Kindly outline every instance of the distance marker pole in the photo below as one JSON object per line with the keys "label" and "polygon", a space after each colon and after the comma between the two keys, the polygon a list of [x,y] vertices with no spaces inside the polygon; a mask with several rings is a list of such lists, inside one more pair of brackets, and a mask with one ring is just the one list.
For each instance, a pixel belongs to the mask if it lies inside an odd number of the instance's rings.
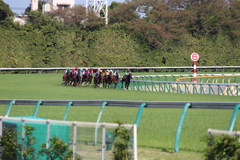
{"label": "distance marker pole", "polygon": [[199,58],[199,57],[198,53],[193,53],[190,55],[191,61],[192,59],[194,66],[194,70],[193,68],[194,72],[194,79],[193,80],[195,84],[197,82],[196,77],[196,72],[197,68],[196,70],[196,64]]}
{"label": "distance marker pole", "polygon": [[197,61],[193,61],[194,65],[194,70],[193,68],[194,74],[194,83],[196,83],[197,82],[196,77],[196,69],[197,71],[196,67]]}

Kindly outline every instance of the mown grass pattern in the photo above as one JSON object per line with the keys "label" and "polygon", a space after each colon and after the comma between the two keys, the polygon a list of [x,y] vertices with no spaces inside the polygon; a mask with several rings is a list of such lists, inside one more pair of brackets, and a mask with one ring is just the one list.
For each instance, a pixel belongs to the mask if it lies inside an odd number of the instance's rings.
{"label": "mown grass pattern", "polygon": [[[232,96],[204,95],[200,95],[168,93],[137,91],[130,91],[113,89],[95,88],[93,86],[83,87],[61,86],[62,74],[0,74],[0,95],[1,99],[26,99],[49,100],[125,100],[148,101],[184,101],[188,102],[197,101],[234,102],[240,102],[240,98]],[[144,108],[138,130],[138,147],[159,148],[163,150],[173,151],[176,131],[182,110],[183,109],[170,109]],[[208,109],[189,109],[181,134],[180,146],[180,150],[187,151],[201,152],[205,146],[199,139],[206,133],[208,128],[220,129],[227,130],[233,110],[222,110],[218,109],[214,110]],[[125,123],[134,123],[137,114],[138,108],[124,107],[116,107],[106,106],[102,116],[101,122],[115,122],[116,120],[120,120]],[[71,106],[67,119],[70,121],[79,121],[96,122],[101,106]],[[52,119],[62,120],[65,112],[66,106],[40,106],[37,117]],[[31,106],[13,105],[13,106],[10,116],[32,116],[35,106]],[[0,105],[0,114],[5,115],[7,109],[7,105]],[[238,116],[235,125],[234,130],[240,130],[240,116]]]}

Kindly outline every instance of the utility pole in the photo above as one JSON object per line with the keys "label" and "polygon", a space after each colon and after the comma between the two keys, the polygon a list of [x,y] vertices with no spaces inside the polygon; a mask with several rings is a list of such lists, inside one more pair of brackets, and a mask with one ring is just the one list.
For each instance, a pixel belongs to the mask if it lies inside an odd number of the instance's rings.
{"label": "utility pole", "polygon": [[[98,17],[106,19],[105,20],[105,24],[108,25],[108,0],[86,0],[86,14],[88,18],[88,13],[90,12],[94,12]],[[99,14],[101,13],[104,15]]]}

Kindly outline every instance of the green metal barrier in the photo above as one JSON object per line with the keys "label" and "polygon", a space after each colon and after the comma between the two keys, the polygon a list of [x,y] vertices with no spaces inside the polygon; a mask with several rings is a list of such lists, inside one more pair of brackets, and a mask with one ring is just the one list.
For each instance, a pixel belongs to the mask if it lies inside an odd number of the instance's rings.
{"label": "green metal barrier", "polygon": [[66,110],[64,116],[63,121],[67,121],[66,120],[70,107],[73,103],[74,102],[69,102],[66,108]]}
{"label": "green metal barrier", "polygon": [[9,115],[13,104],[15,104],[15,100],[13,100],[9,102],[8,108],[6,112],[5,117],[8,117]]}
{"label": "green metal barrier", "polygon": [[179,151],[179,147],[180,137],[182,127],[186,116],[187,110],[190,106],[191,108],[191,103],[187,103],[187,105],[186,103],[182,112],[182,113],[178,126],[176,134],[175,142],[175,146],[174,151],[177,152]]}
{"label": "green metal barrier", "polygon": [[39,101],[38,101],[35,107],[34,114],[33,112],[33,117],[36,117],[37,113],[38,113],[39,105],[43,103],[42,102],[41,100]]}
{"label": "green metal barrier", "polygon": [[139,107],[139,108],[135,122],[135,123],[137,126],[138,127],[139,122],[140,124],[140,120],[142,113],[143,109],[147,104],[146,103],[142,103]]}
{"label": "green metal barrier", "polygon": [[238,111],[240,108],[240,104],[237,104],[234,109],[230,123],[228,130],[228,131],[232,131],[234,127],[235,122],[237,117]]}
{"label": "green metal barrier", "polygon": [[[103,102],[101,107],[100,110],[99,115],[97,121],[97,123],[99,123],[104,109],[107,104],[107,102]],[[97,145],[97,136],[98,128],[96,125],[95,130],[95,134],[94,138],[95,136],[94,141],[94,145]]]}
{"label": "green metal barrier", "polygon": [[164,81],[158,82],[160,81],[132,80],[130,84],[130,89],[133,90],[150,91],[174,93],[178,93],[197,94],[202,94],[221,95],[236,96],[240,96],[240,89],[239,84],[225,84],[207,83],[179,82],[174,82]]}

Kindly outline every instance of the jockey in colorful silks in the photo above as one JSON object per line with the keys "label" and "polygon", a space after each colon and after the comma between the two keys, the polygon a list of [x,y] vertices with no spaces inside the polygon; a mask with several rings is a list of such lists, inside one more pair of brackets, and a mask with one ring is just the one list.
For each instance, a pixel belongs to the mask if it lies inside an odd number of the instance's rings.
{"label": "jockey in colorful silks", "polygon": [[118,76],[120,79],[120,74],[118,70],[116,70],[113,75],[115,76],[119,75]]}
{"label": "jockey in colorful silks", "polygon": [[113,71],[111,70],[109,70],[109,75],[113,75]]}
{"label": "jockey in colorful silks", "polygon": [[125,75],[127,75],[131,74],[131,72],[130,68],[128,68],[125,73]]}
{"label": "jockey in colorful silks", "polygon": [[84,71],[81,67],[80,72],[80,76],[84,75],[83,74],[83,70]]}
{"label": "jockey in colorful silks", "polygon": [[84,70],[82,70],[82,75],[85,75],[86,73],[86,71]]}
{"label": "jockey in colorful silks", "polygon": [[93,74],[93,69],[91,67],[89,70],[90,74]]}
{"label": "jockey in colorful silks", "polygon": [[107,76],[109,75],[109,71],[108,69],[105,73],[106,77]]}

